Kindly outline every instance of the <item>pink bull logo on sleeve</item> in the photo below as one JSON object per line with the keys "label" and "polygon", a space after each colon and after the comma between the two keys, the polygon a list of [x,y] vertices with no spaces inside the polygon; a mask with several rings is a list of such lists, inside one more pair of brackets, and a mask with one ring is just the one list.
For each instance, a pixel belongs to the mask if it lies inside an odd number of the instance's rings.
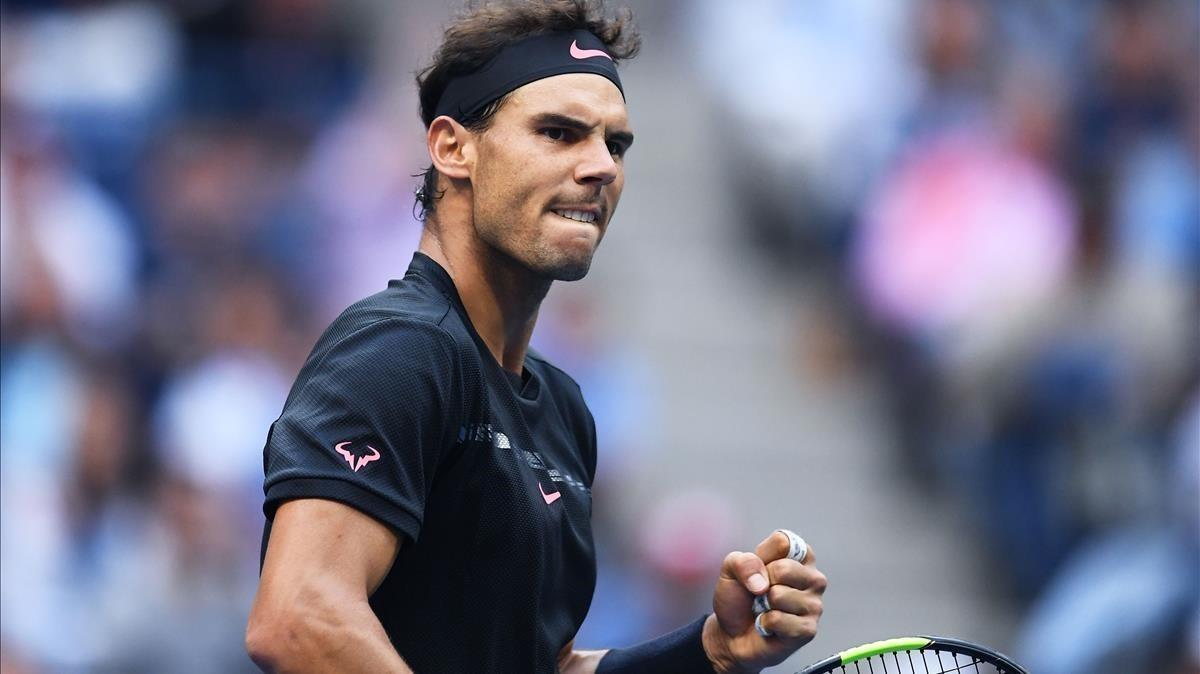
{"label": "pink bull logo on sleeve", "polygon": [[348,448],[352,443],[352,441],[345,441],[336,444],[335,451],[342,455],[354,472],[357,472],[367,464],[382,457],[380,452],[369,445],[365,445],[371,453],[363,456],[357,456],[351,452]]}

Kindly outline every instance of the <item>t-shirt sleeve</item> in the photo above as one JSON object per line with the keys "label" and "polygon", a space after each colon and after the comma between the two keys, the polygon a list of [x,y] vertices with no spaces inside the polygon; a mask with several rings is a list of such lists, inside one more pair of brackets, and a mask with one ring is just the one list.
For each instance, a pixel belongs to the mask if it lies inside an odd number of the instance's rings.
{"label": "t-shirt sleeve", "polygon": [[338,501],[357,508],[414,541],[419,535],[427,496],[440,461],[456,440],[461,414],[461,380],[453,337],[434,324],[409,319],[386,319],[365,326],[335,342],[319,359],[306,366],[279,419],[272,425],[264,452],[265,494],[264,512],[270,519],[283,501],[300,498],[322,498]]}

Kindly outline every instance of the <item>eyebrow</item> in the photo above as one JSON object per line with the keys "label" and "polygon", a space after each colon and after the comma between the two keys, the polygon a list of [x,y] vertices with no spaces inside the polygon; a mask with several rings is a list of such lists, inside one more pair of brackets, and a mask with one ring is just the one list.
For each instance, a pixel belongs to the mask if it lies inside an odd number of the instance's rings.
{"label": "eyebrow", "polygon": [[[574,130],[581,133],[588,133],[595,127],[575,117],[549,112],[540,114],[534,117],[534,123],[538,125],[549,125],[558,126]],[[627,149],[633,144],[634,136],[630,131],[609,131],[605,137],[606,141],[614,141],[622,144]]]}

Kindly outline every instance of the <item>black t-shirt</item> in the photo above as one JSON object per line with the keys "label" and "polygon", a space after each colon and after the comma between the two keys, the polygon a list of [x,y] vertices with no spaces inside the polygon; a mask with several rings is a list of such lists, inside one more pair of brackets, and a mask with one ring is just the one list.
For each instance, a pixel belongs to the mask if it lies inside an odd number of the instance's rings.
{"label": "black t-shirt", "polygon": [[271,427],[264,454],[266,524],[264,553],[274,513],[284,500],[321,497],[351,505],[382,522],[401,535],[402,547],[390,572],[369,602],[399,653],[418,672],[555,672],[559,650],[572,639],[588,611],[595,584],[590,491],[596,464],[595,425],[575,381],[530,350],[519,382],[500,367],[473,328],[450,277],[436,262],[418,252],[403,279],[344,311],[319,339],[288,396],[282,415]]}

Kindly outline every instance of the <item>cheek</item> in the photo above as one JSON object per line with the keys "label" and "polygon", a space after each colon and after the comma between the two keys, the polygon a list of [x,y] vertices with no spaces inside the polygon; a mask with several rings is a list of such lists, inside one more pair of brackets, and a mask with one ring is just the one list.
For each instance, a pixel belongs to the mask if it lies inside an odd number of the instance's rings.
{"label": "cheek", "polygon": [[493,223],[500,224],[509,219],[518,203],[518,194],[519,186],[513,184],[510,173],[498,170],[493,172],[485,171],[480,172],[475,188],[475,196],[474,213],[476,220],[482,223]]}
{"label": "cheek", "polygon": [[491,214],[506,218],[518,216],[531,209],[540,208],[539,204],[533,203],[537,185],[536,178],[531,175],[530,166],[516,157],[504,156],[497,158],[481,168],[478,181],[477,195],[481,203]]}
{"label": "cheek", "polygon": [[543,219],[544,213],[543,202],[535,188],[535,183],[517,166],[502,166],[492,165],[489,171],[481,171],[475,193],[474,216],[475,231],[486,241],[511,253],[521,250],[528,250],[539,246],[539,240],[545,237],[546,223]]}

